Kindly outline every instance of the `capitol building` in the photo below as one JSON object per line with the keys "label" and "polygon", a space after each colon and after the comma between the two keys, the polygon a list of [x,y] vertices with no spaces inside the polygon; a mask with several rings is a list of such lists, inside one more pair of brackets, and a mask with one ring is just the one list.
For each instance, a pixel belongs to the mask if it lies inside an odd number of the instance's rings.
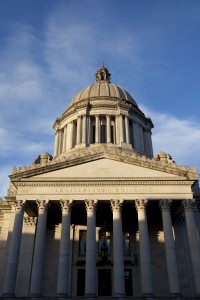
{"label": "capitol building", "polygon": [[131,95],[124,89],[111,82],[111,73],[102,65],[95,74],[95,82],[78,92],[71,101],[67,109],[55,122],[53,126],[55,131],[54,154],[41,153],[30,166],[13,168],[7,195],[4,201],[0,202],[0,299],[80,299],[84,298],[101,299],[113,298],[148,299],[200,299],[200,214],[198,186],[198,176],[195,167],[180,166],[176,164],[172,157],[164,152],[153,154],[151,132],[154,124],[140,109]]}

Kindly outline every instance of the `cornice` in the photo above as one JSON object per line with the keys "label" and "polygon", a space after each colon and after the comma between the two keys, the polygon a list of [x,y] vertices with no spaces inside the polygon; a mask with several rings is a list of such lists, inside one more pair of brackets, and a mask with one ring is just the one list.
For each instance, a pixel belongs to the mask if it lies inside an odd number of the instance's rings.
{"label": "cornice", "polygon": [[179,166],[172,161],[161,161],[155,158],[150,159],[145,156],[141,156],[136,153],[132,150],[127,150],[117,147],[110,146],[105,144],[106,145],[102,145],[94,147],[87,147],[79,149],[74,149],[73,151],[67,152],[47,163],[46,165],[34,164],[28,167],[21,167],[17,170],[16,168],[13,173],[10,177],[12,182],[25,178],[32,176],[49,172],[92,161],[97,160],[103,158],[108,158],[113,160],[120,161],[130,164],[175,175],[182,177],[187,180],[191,180],[193,181],[198,179],[198,175],[196,171],[195,167],[190,168],[186,166]]}
{"label": "cornice", "polygon": [[157,186],[162,185],[160,186],[169,185],[191,185],[191,181],[138,181],[114,181],[102,180],[100,182],[98,178],[96,181],[89,179],[82,181],[84,180],[73,180],[61,179],[64,181],[51,179],[48,178],[48,181],[43,180],[39,181],[32,179],[30,180],[32,181],[22,181],[16,182],[16,186],[150,186],[155,185]]}

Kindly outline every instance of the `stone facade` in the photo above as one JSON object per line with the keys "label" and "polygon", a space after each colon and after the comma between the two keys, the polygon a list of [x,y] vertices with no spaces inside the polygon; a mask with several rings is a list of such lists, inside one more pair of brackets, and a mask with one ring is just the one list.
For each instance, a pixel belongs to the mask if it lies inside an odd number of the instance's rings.
{"label": "stone facade", "polygon": [[103,65],[95,74],[96,82],[84,89],[76,95],[63,115],[54,122],[55,136],[54,156],[44,153],[38,156],[31,166],[17,168],[13,167],[6,201],[0,202],[0,294],[2,298],[37,299],[51,299],[83,297],[91,298],[106,297],[142,299],[146,298],[161,299],[198,299],[200,292],[199,194],[195,192],[198,178],[195,167],[178,166],[168,154],[161,152],[153,156],[151,137],[152,121],[143,114],[135,101],[128,92],[111,83],[109,71]]}

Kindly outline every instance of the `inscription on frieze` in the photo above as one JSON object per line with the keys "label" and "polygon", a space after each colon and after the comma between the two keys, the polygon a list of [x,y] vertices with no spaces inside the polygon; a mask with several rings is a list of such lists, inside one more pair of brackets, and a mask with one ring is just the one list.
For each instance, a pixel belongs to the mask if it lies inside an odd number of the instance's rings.
{"label": "inscription on frieze", "polygon": [[55,190],[56,193],[68,193],[72,194],[87,193],[110,193],[150,193],[155,192],[156,189],[152,187],[56,187]]}

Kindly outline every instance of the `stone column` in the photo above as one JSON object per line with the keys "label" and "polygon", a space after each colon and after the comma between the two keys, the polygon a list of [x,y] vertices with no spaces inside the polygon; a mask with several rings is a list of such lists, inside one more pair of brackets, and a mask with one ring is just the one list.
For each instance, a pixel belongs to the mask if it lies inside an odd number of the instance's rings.
{"label": "stone column", "polygon": [[81,116],[78,116],[77,119],[77,128],[76,141],[76,145],[79,145],[81,142],[81,120],[82,122]]}
{"label": "stone column", "polygon": [[184,208],[187,230],[188,240],[189,244],[189,248],[192,265],[193,275],[196,292],[199,297],[200,295],[200,245],[199,238],[197,230],[193,207],[194,204],[192,200],[183,200],[182,203]]}
{"label": "stone column", "polygon": [[124,297],[125,295],[125,287],[124,266],[124,258],[123,243],[122,222],[121,210],[122,208],[122,201],[118,200],[111,200],[111,206],[113,214],[113,263],[114,281],[113,279],[114,285],[114,289],[113,293],[114,297]]}
{"label": "stone column", "polygon": [[167,265],[168,277],[169,286],[170,294],[176,296],[174,295],[178,295],[181,293],[179,276],[177,259],[175,246],[172,228],[172,224],[170,211],[170,207],[171,201],[163,199],[164,200],[160,200],[160,206],[162,214],[163,226],[165,242],[165,249]]}
{"label": "stone column", "polygon": [[82,124],[82,143],[86,144],[86,132],[87,134],[86,129],[86,115],[83,115]]}
{"label": "stone column", "polygon": [[71,216],[71,212],[72,202],[68,200],[62,200],[60,201],[62,212],[62,223],[61,236],[60,245],[59,260],[58,273],[57,290],[57,294],[62,295],[68,296],[69,294],[69,266],[70,246],[70,230]]}
{"label": "stone column", "polygon": [[152,275],[151,264],[150,247],[148,230],[146,212],[146,206],[148,201],[146,200],[137,200],[136,199],[135,204],[138,214],[139,237],[140,257],[141,276],[142,288],[142,294],[145,295],[152,295],[153,293],[153,288]]}
{"label": "stone column", "polygon": [[87,228],[86,249],[86,264],[85,285],[85,296],[90,297],[95,297],[97,293],[96,286],[97,286],[96,279],[96,211],[97,203],[93,200],[86,200],[85,202],[87,213]]}
{"label": "stone column", "polygon": [[100,123],[99,119],[99,115],[95,115],[96,124],[95,129],[95,143],[99,143],[100,141],[100,137],[99,134],[100,132],[99,121]]}
{"label": "stone column", "polygon": [[23,222],[24,211],[25,205],[23,201],[21,200],[17,200],[19,201],[16,201],[14,206],[15,212],[15,216],[14,225],[13,229],[11,242],[9,252],[8,260],[5,279],[4,290],[4,295],[7,295],[14,296],[16,283],[18,265],[20,250],[22,232]]}
{"label": "stone column", "polygon": [[54,152],[54,157],[58,155],[58,145],[59,133],[57,129],[55,133],[55,137]]}
{"label": "stone column", "polygon": [[124,141],[124,128],[123,115],[119,115],[119,122],[120,120],[119,125],[120,129],[119,127],[120,137],[120,143],[123,143]]}
{"label": "stone column", "polygon": [[130,143],[129,132],[129,120],[127,115],[125,115],[125,127],[126,139],[126,143],[130,144],[128,143]]}
{"label": "stone column", "polygon": [[67,124],[67,130],[66,145],[66,150],[68,150],[72,149],[73,143],[73,127],[74,129],[73,121]]}
{"label": "stone column", "polygon": [[111,143],[111,116],[110,115],[106,115],[106,123],[107,137],[107,143]]}
{"label": "stone column", "polygon": [[64,128],[63,137],[63,143],[62,152],[65,152],[66,151],[66,147],[67,135],[67,124]]}
{"label": "stone column", "polygon": [[40,296],[41,294],[42,282],[43,274],[44,252],[45,248],[46,228],[47,213],[48,207],[48,201],[44,200],[38,200],[36,201],[38,208],[38,220],[37,225],[35,242],[32,269],[31,279],[30,290],[30,295],[35,296]]}
{"label": "stone column", "polygon": [[134,149],[139,150],[140,150],[140,142],[139,135],[138,130],[139,132],[139,127],[138,123],[133,122],[133,139]]}
{"label": "stone column", "polygon": [[144,135],[143,128],[140,124],[139,127],[139,133],[140,137],[139,135],[140,139],[140,149],[143,153],[144,151]]}

